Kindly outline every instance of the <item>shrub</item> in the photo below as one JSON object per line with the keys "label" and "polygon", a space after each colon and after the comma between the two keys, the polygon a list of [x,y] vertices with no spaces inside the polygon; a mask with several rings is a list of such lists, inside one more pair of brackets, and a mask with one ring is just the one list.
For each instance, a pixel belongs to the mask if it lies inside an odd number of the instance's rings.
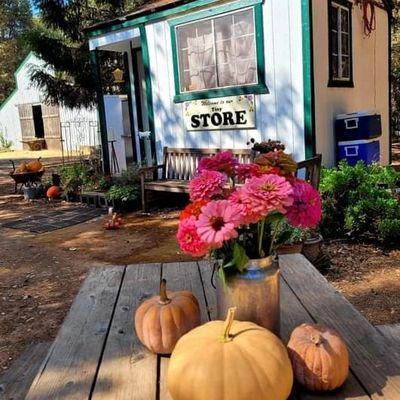
{"label": "shrub", "polygon": [[321,231],[325,237],[336,237],[345,235],[371,237],[386,241],[395,236],[396,222],[391,222],[400,219],[400,204],[392,192],[400,185],[400,173],[389,167],[382,167],[377,165],[367,166],[360,162],[354,168],[342,161],[337,169],[323,169],[320,188],[323,200],[323,217],[321,225]]}
{"label": "shrub", "polygon": [[13,144],[13,142],[7,139],[3,133],[3,132],[0,131],[0,150],[10,150]]}
{"label": "shrub", "polygon": [[137,200],[139,196],[139,187],[135,185],[127,186],[123,186],[119,184],[111,186],[107,194],[107,200],[112,201],[120,202],[122,203],[133,202]]}

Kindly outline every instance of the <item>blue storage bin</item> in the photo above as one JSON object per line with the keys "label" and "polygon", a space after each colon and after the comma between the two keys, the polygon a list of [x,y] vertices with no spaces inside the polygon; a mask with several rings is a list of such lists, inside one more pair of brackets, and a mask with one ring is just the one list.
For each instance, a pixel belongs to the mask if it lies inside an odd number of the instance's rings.
{"label": "blue storage bin", "polygon": [[353,166],[360,160],[364,161],[364,163],[368,165],[374,163],[379,163],[380,159],[380,144],[379,140],[375,139],[370,139],[368,140],[364,140],[346,141],[338,142],[337,157],[338,161],[347,160],[349,165]]}
{"label": "blue storage bin", "polygon": [[350,141],[366,139],[371,139],[379,137],[382,133],[381,116],[373,111],[361,111],[356,113],[342,114],[338,115],[335,122],[335,133],[337,142],[344,141]]}

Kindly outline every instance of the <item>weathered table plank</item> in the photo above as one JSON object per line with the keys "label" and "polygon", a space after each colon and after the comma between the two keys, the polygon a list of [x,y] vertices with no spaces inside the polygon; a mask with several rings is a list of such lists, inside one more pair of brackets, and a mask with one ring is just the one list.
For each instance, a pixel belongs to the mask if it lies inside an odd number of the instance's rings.
{"label": "weathered table plank", "polygon": [[[287,343],[293,330],[298,326],[305,322],[312,323],[316,322],[311,317],[284,280],[281,278],[281,337],[284,342]],[[309,393],[299,386],[296,389],[296,398],[303,400],[343,400],[347,399],[358,400],[368,400],[370,398],[352,373],[350,373],[349,377],[343,387],[338,391],[321,395]],[[281,264],[281,268],[285,269],[285,266]]]}
{"label": "weathered table plank", "polygon": [[400,357],[400,324],[395,324],[391,325],[382,325],[376,326],[376,328],[383,336],[388,344],[395,353],[396,351],[396,355],[399,359]]}
{"label": "weathered table plank", "polygon": [[[167,280],[167,288],[174,291],[179,290],[190,290],[196,297],[199,302],[202,320],[202,324],[208,322],[210,319],[207,306],[203,284],[198,266],[196,262],[190,263],[177,263],[163,264],[162,273],[162,278]],[[172,400],[167,388],[167,374],[169,362],[169,358],[161,357],[160,360],[159,395],[159,400]]]}
{"label": "weathered table plank", "polygon": [[107,336],[111,320],[125,268],[121,267],[105,267],[92,270],[82,287],[51,348],[43,365],[33,383],[26,398],[28,400],[61,399],[80,400],[89,398],[94,379],[102,353],[105,340]]}
{"label": "weathered table plank", "polygon": [[349,349],[351,364],[353,372],[362,383],[373,399],[385,397],[385,399],[396,400],[400,399],[400,364],[391,353],[390,349],[386,346],[383,339],[376,329],[341,295],[337,292],[317,270],[301,255],[286,255],[281,257],[281,269],[283,277],[302,304],[316,321],[327,325],[340,332],[347,344]]}
{"label": "weathered table plank", "polygon": [[96,382],[92,399],[97,400],[109,399],[128,400],[147,400],[156,399],[157,379],[157,357],[149,352],[139,341],[134,330],[134,315],[137,308],[142,301],[158,293],[161,273],[161,264],[152,264],[148,265],[133,265],[127,267],[116,308]]}

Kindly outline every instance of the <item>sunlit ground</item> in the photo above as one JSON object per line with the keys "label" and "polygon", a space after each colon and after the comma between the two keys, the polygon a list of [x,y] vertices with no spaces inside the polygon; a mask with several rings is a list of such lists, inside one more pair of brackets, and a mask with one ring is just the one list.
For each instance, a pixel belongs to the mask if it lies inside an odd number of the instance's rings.
{"label": "sunlit ground", "polygon": [[[0,160],[3,159],[9,160],[12,159],[30,159],[28,158],[36,159],[40,157],[43,159],[49,158],[53,158],[62,157],[62,152],[59,150],[42,150],[38,151],[22,150],[14,150],[16,151],[12,151],[0,152]],[[80,151],[78,152],[69,152],[68,155],[71,156],[80,156],[90,154],[86,151]],[[64,154],[65,156],[68,154]]]}

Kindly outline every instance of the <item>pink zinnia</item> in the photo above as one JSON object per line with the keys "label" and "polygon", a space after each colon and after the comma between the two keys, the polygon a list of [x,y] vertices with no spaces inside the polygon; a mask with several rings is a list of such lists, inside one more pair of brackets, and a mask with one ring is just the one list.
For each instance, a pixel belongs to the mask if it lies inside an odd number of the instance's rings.
{"label": "pink zinnia", "polygon": [[293,204],[292,194],[293,190],[289,182],[283,177],[272,174],[267,174],[260,177],[254,177],[248,180],[241,190],[241,197],[242,201],[247,207],[251,208],[252,212],[257,215],[266,216],[273,211],[278,211],[282,213],[286,213],[286,208]]}
{"label": "pink zinnia", "polygon": [[230,201],[237,206],[241,216],[241,225],[249,225],[253,223],[256,223],[262,219],[263,217],[260,212],[257,211],[252,208],[251,202],[248,202],[242,194],[243,191],[241,187],[234,192],[230,195],[229,201]]}
{"label": "pink zinnia", "polygon": [[223,174],[221,172],[204,170],[198,175],[190,181],[189,187],[190,199],[193,201],[201,201],[199,200],[207,201],[211,200],[217,196],[221,195],[223,192],[223,188],[227,181],[227,177]]}
{"label": "pink zinnia", "polygon": [[292,206],[287,209],[287,216],[289,223],[293,226],[304,228],[315,228],[318,224],[321,218],[322,211],[321,200],[318,191],[306,182],[298,180],[293,184],[293,195],[294,201]]}
{"label": "pink zinnia", "polygon": [[208,248],[207,244],[202,241],[199,236],[197,232],[196,225],[196,221],[195,217],[191,217],[180,221],[180,222],[177,234],[177,238],[180,246],[183,251],[191,255],[196,257],[200,257],[204,256],[208,252]]}
{"label": "pink zinnia", "polygon": [[243,182],[253,177],[258,177],[262,175],[261,167],[259,165],[255,164],[241,164],[237,165],[236,170],[237,177],[240,182]]}
{"label": "pink zinnia", "polygon": [[216,154],[216,155],[204,158],[200,160],[199,165],[197,170],[199,173],[205,170],[215,171],[222,172],[229,176],[232,176],[235,168],[238,164],[238,161],[234,157],[231,151],[224,151]]}
{"label": "pink zinnia", "polygon": [[206,242],[208,244],[213,248],[218,248],[222,247],[224,241],[227,241],[238,237],[238,233],[236,229],[240,224],[240,213],[238,207],[226,200],[220,200],[218,201],[212,201],[202,208],[202,211],[196,223],[197,231],[202,241]]}

